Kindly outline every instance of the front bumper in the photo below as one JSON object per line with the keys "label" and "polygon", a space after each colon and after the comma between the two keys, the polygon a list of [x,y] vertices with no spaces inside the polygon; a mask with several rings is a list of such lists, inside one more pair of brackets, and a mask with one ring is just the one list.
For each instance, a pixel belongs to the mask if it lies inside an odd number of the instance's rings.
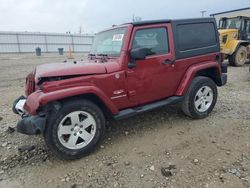
{"label": "front bumper", "polygon": [[14,101],[12,110],[13,110],[14,113],[19,114],[22,118],[23,119],[19,120],[16,127],[18,132],[29,135],[34,135],[39,134],[44,132],[46,121],[46,117],[41,116],[37,115],[31,116],[26,113],[23,108],[24,105],[26,101],[25,97],[21,96],[16,100]]}
{"label": "front bumper", "polygon": [[19,120],[16,127],[17,127],[17,132],[18,132],[29,135],[35,135],[40,134],[44,132],[46,120],[45,117],[41,117],[37,115],[35,116],[29,116],[22,118],[24,119]]}

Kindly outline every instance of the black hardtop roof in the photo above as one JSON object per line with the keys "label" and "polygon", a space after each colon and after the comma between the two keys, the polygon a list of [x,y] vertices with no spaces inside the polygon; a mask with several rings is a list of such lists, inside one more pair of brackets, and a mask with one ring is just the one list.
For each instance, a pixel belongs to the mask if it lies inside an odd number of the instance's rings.
{"label": "black hardtop roof", "polygon": [[168,19],[152,20],[139,21],[128,23],[126,24],[132,24],[134,26],[146,25],[155,24],[167,23],[174,22],[183,22],[188,23],[188,22],[192,23],[199,22],[208,22],[215,21],[215,19],[211,17],[208,17],[204,18],[197,18],[181,19]]}

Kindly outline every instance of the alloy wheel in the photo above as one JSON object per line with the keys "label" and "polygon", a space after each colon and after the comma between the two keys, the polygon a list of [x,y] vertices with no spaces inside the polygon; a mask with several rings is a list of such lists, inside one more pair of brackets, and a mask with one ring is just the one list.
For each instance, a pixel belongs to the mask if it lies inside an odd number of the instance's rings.
{"label": "alloy wheel", "polygon": [[208,86],[204,86],[200,88],[196,94],[195,97],[194,101],[196,110],[200,112],[204,112],[208,110],[211,105],[213,101],[213,90]]}
{"label": "alloy wheel", "polygon": [[96,132],[96,122],[93,116],[89,113],[85,111],[74,111],[65,116],[61,121],[58,127],[57,134],[59,140],[61,144],[65,147],[69,149],[81,149],[89,144],[94,137]]}

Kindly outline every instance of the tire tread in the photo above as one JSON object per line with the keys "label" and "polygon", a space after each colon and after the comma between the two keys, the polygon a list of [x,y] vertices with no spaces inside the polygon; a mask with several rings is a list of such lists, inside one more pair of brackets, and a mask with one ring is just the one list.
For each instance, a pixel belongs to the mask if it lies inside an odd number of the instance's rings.
{"label": "tire tread", "polygon": [[[182,109],[183,113],[192,118],[197,119],[201,119],[207,117],[209,114],[213,109],[217,100],[217,89],[216,85],[214,81],[208,77],[202,76],[198,76],[194,78],[186,94],[183,102],[182,103]],[[206,83],[209,84],[212,88],[214,92],[214,99],[212,104],[208,110],[206,112],[202,113],[196,111],[193,103],[193,97],[196,93],[199,88],[199,86],[201,86]]]}
{"label": "tire tread", "polygon": [[[50,151],[51,151],[59,158],[65,160],[75,160],[87,155],[94,150],[100,141],[103,137],[105,130],[105,119],[103,113],[99,107],[91,101],[83,99],[72,99],[74,100],[70,100],[63,102],[61,109],[57,110],[56,109],[52,110],[48,118],[46,130],[45,135],[44,134],[46,144]],[[70,109],[76,109],[76,111],[79,107],[82,111],[83,110],[91,111],[92,115],[95,117],[98,131],[97,135],[88,145],[83,148],[79,150],[71,150],[64,147],[62,145],[59,141],[57,137],[57,133],[56,131],[58,124],[63,117],[64,117],[64,113],[68,111]]]}

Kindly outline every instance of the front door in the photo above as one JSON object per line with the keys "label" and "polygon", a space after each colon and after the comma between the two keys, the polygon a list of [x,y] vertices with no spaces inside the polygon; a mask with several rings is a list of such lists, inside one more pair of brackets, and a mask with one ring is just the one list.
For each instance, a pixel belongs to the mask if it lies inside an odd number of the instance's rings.
{"label": "front door", "polygon": [[176,83],[174,76],[175,67],[174,60],[174,52],[173,39],[172,32],[170,24],[158,24],[153,27],[152,26],[148,27],[135,27],[132,38],[130,46],[130,50],[137,48],[147,48],[148,53],[147,57],[143,60],[136,60],[136,67],[127,70],[128,92],[129,100],[135,104],[133,105],[138,105],[147,103],[165,98],[174,95]]}

